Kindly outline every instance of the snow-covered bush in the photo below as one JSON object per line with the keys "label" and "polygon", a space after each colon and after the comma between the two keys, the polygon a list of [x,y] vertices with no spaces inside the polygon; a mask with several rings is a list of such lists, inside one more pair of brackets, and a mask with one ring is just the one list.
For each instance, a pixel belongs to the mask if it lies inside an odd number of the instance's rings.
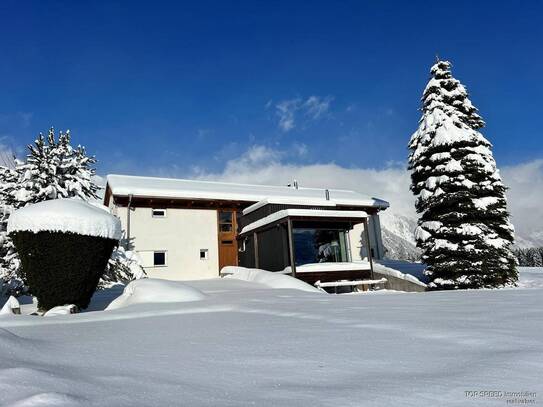
{"label": "snow-covered bush", "polygon": [[109,259],[106,270],[99,283],[99,288],[104,288],[119,283],[126,284],[134,280],[143,278],[147,275],[141,265],[141,261],[138,255],[134,252],[125,250],[122,246],[119,246],[114,249],[110,259]]}
{"label": "snow-covered bush", "polygon": [[416,208],[420,216],[416,233],[417,246],[423,250],[422,261],[428,265],[427,273],[430,278],[430,287],[436,289],[494,287],[514,284],[517,279],[515,260],[511,250],[513,239],[513,227],[509,221],[505,193],[506,189],[501,180],[491,149],[492,145],[479,131],[485,124],[470,101],[465,87],[451,75],[451,63],[439,60],[431,69],[431,78],[423,93],[422,104],[423,115],[419,123],[419,129],[411,136],[409,163],[412,181],[411,189],[417,197]]}
{"label": "snow-covered bush", "polygon": [[74,304],[81,308],[86,308],[105,270],[109,259],[121,235],[120,221],[108,212],[78,199],[57,199],[27,206],[12,213],[8,222],[8,231],[20,256],[21,262],[20,274],[28,286],[30,293],[36,296],[40,310],[46,310],[59,305]]}

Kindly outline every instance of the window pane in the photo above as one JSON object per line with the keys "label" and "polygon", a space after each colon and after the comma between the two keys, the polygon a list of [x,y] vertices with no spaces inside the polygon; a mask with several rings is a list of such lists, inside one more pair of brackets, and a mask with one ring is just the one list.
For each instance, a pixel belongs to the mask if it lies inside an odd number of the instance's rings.
{"label": "window pane", "polygon": [[165,252],[154,252],[154,265],[157,266],[165,265],[166,263],[166,256]]}
{"label": "window pane", "polygon": [[231,232],[232,230],[232,224],[220,224],[219,227],[221,232]]}
{"label": "window pane", "polygon": [[295,249],[296,264],[301,265],[310,263],[331,262],[340,262],[347,261],[347,257],[344,231],[336,230],[310,229],[294,229],[293,234]]}
{"label": "window pane", "polygon": [[222,224],[232,224],[232,212],[228,211],[229,212],[219,212],[219,223]]}

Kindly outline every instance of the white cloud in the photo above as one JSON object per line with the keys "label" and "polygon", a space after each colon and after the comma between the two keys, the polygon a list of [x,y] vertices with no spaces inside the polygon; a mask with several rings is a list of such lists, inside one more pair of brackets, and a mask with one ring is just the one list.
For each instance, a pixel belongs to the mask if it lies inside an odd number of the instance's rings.
{"label": "white cloud", "polygon": [[[278,124],[280,129],[287,132],[295,128],[297,120],[300,120],[300,116],[304,116],[306,120],[316,120],[320,118],[329,111],[333,97],[329,96],[324,97],[316,96],[310,96],[305,100],[301,98],[297,98],[280,101],[275,105],[276,113],[279,118]],[[268,108],[271,101],[265,106]]]}
{"label": "white cloud", "polygon": [[198,171],[196,177],[203,179],[211,179],[229,182],[286,185],[296,179],[301,186],[346,189],[352,189],[368,195],[385,199],[393,203],[396,212],[414,215],[413,205],[414,200],[409,189],[409,175],[404,168],[396,165],[382,169],[362,168],[346,168],[333,163],[312,164],[304,165],[289,163],[286,159],[290,157],[284,152],[261,146],[253,146],[237,159],[228,161],[223,171],[216,173]]}
{"label": "white cloud", "polygon": [[[392,205],[389,211],[412,217],[417,216],[414,207],[414,198],[409,189],[410,177],[405,168],[397,163],[392,163],[383,169],[367,168],[346,168],[334,163],[327,163],[304,165],[290,163],[286,154],[264,146],[253,146],[239,158],[228,162],[223,171],[216,173],[201,171],[197,173],[197,178],[246,183],[286,185],[296,179],[301,186],[314,187],[351,189],[370,196],[385,199]],[[501,173],[505,184],[509,187],[508,196],[509,207],[519,238],[537,241],[539,235],[543,240],[543,166],[543,159],[512,166],[502,167]]]}
{"label": "white cloud", "polygon": [[294,151],[296,152],[299,157],[303,157],[307,155],[309,150],[306,144],[302,143],[295,143],[293,146]]}
{"label": "white cloud", "polygon": [[298,109],[299,111],[301,100],[299,99],[293,99],[289,100],[285,100],[280,102],[276,105],[276,112],[279,117],[279,126],[283,131],[287,132],[291,130],[295,127],[295,114]]}
{"label": "white cloud", "polygon": [[308,116],[315,120],[319,118],[329,110],[331,103],[333,99],[330,96],[322,98],[317,96],[311,96],[303,103],[303,108]]}
{"label": "white cloud", "polygon": [[531,161],[513,166],[502,167],[501,174],[505,184],[509,189],[507,193],[509,209],[511,213],[511,219],[516,229],[520,244],[522,239],[529,240],[543,246],[543,158]]}

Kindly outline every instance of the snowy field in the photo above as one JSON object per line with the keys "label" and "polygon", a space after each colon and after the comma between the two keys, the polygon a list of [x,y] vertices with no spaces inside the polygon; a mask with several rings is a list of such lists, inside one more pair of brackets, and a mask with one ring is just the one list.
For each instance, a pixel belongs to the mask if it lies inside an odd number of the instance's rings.
{"label": "snowy field", "polygon": [[[287,289],[272,289],[258,283],[229,279],[188,282],[190,286],[202,291],[205,295],[190,294],[198,301],[178,303],[142,303],[99,312],[122,291],[117,288],[103,291],[94,297],[90,312],[45,318],[33,316],[0,316],[0,403],[9,406],[246,406],[507,406],[506,397],[467,397],[465,392],[488,390],[516,392],[536,392],[536,403],[543,403],[543,273],[541,269],[521,272],[521,289],[419,293],[395,293],[387,295],[331,295]],[[152,295],[142,299],[152,301]]]}

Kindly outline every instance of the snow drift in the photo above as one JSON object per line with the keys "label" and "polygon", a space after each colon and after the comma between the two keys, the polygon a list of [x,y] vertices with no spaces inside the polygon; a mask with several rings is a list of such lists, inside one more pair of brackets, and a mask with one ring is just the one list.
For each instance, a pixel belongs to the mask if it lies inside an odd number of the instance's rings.
{"label": "snow drift", "polygon": [[0,310],[0,316],[3,315],[12,315],[17,313],[20,312],[20,305],[18,301],[15,297],[11,296],[10,296],[6,302]]}
{"label": "snow drift", "polygon": [[112,310],[121,308],[136,304],[155,303],[169,303],[198,301],[202,300],[207,296],[202,292],[195,288],[180,282],[155,279],[141,279],[130,282],[124,289],[123,294],[111,302],[106,308],[106,310]]}
{"label": "snow drift", "polygon": [[323,293],[320,290],[302,281],[287,275],[274,272],[265,271],[265,270],[231,266],[226,266],[221,270],[221,274],[226,275],[225,278],[232,278],[250,282],[260,283],[271,288],[294,289],[309,292],[314,292]]}

